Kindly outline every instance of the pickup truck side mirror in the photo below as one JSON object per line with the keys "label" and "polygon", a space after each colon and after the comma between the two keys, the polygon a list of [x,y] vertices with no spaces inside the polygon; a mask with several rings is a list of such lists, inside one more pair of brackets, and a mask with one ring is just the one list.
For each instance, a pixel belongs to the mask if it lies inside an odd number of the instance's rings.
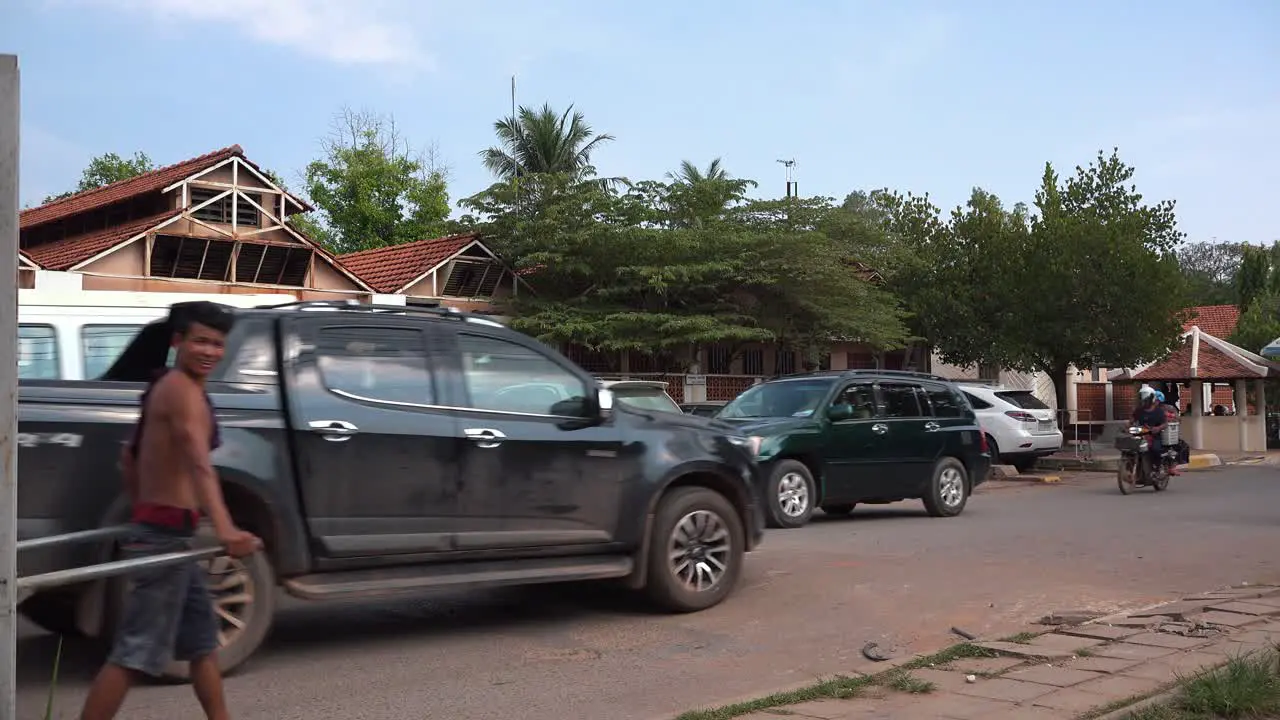
{"label": "pickup truck side mirror", "polygon": [[827,416],[830,421],[835,422],[851,419],[854,417],[854,410],[851,404],[844,403],[831,405],[827,412]]}

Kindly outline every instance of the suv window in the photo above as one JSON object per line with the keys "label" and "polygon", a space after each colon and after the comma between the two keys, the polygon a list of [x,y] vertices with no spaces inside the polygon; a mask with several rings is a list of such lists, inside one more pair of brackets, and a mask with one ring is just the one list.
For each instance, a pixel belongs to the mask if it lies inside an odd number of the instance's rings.
{"label": "suv window", "polygon": [[974,409],[977,410],[988,409],[992,407],[992,404],[966,391],[964,394]]}
{"label": "suv window", "polygon": [[853,410],[853,419],[873,419],[876,415],[874,388],[870,383],[857,383],[844,388],[833,401],[833,405],[849,405]]}
{"label": "suv window", "polygon": [[909,418],[922,417],[923,413],[918,400],[917,389],[915,385],[903,383],[880,383],[880,389],[884,404],[884,416],[890,418]]}
{"label": "suv window", "polygon": [[427,364],[427,354],[423,333],[416,329],[384,327],[329,326],[320,329],[317,340],[318,365],[322,381],[327,388],[364,399],[429,405],[434,403],[433,380]]}
{"label": "suv window", "polygon": [[85,379],[96,379],[105,373],[131,343],[142,327],[141,325],[114,325],[101,324],[83,326],[81,330],[81,341],[83,360],[83,375]]}
{"label": "suv window", "polygon": [[935,417],[961,418],[966,417],[967,411],[963,399],[952,388],[942,387],[928,387],[926,392]]}
{"label": "suv window", "polygon": [[458,333],[458,343],[462,358],[462,368],[472,408],[524,414],[555,416],[576,416],[586,399],[588,390],[583,381],[576,375],[544,355],[521,344],[486,336]]}
{"label": "suv window", "polygon": [[1045,410],[1050,408],[1030,391],[1022,390],[1020,391],[1004,391],[996,392],[995,395],[1002,400],[1022,409],[1030,409]]}
{"label": "suv window", "polygon": [[19,378],[44,379],[56,379],[60,377],[57,340],[54,328],[49,325],[20,324],[18,334],[18,356],[17,361]]}

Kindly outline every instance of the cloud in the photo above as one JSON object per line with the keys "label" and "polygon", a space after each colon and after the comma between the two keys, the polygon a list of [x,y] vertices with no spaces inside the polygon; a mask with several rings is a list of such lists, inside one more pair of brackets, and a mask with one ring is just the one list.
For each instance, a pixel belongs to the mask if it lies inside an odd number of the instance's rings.
{"label": "cloud", "polygon": [[422,49],[415,35],[403,24],[386,18],[385,4],[374,0],[270,0],[266,3],[259,0],[65,0],[101,6],[114,10],[146,15],[162,22],[177,23],[215,23],[230,27],[260,42],[278,46],[343,65],[380,65],[411,69],[434,69],[434,59]]}

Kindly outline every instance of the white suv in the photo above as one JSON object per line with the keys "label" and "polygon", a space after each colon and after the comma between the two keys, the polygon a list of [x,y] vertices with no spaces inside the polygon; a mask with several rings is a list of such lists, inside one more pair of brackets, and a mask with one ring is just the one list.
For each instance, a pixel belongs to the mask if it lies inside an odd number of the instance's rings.
{"label": "white suv", "polygon": [[1019,472],[1025,472],[1033,467],[1039,457],[1050,455],[1060,450],[1063,444],[1063,435],[1056,422],[1055,413],[1029,390],[1015,390],[996,385],[967,384],[960,381],[958,386],[969,400],[986,435],[993,463],[1013,464]]}

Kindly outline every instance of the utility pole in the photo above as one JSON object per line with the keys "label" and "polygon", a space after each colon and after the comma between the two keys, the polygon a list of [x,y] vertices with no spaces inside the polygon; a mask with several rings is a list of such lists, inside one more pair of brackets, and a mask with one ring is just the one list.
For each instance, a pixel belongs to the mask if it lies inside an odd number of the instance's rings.
{"label": "utility pole", "polygon": [[789,160],[777,160],[777,162],[783,164],[786,169],[786,198],[789,199],[793,197],[793,190],[798,199],[798,186],[793,181],[793,170],[796,162],[793,158]]}
{"label": "utility pole", "polygon": [[19,223],[19,71],[17,55],[0,55],[0,279],[8,278],[7,282],[0,281],[0,644],[0,720],[16,720],[16,705],[17,565],[16,561],[17,489],[17,270]]}

